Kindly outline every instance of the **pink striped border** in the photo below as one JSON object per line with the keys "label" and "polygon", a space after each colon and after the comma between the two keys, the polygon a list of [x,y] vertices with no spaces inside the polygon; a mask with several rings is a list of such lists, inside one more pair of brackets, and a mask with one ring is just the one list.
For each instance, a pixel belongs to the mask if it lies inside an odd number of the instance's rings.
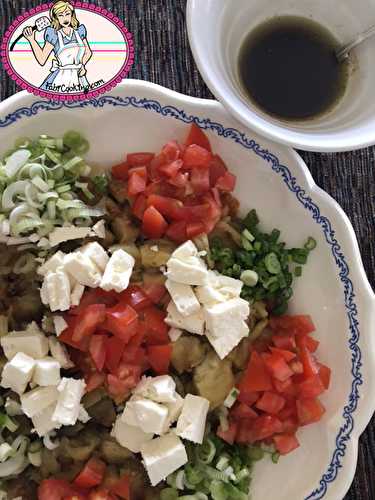
{"label": "pink striped border", "polygon": [[92,91],[87,93],[71,94],[62,94],[45,91],[33,86],[13,70],[8,53],[8,44],[18,26],[30,17],[36,14],[47,11],[51,8],[53,4],[43,4],[31,9],[17,17],[5,33],[0,46],[0,54],[3,65],[9,76],[23,89],[35,95],[55,101],[78,101],[87,100],[98,96],[109,91],[124,79],[129,72],[134,62],[134,44],[132,35],[127,29],[122,21],[115,15],[104,8],[86,2],[76,1],[71,1],[74,7],[92,12],[102,16],[115,25],[120,30],[123,35],[128,47],[128,56],[120,70],[110,81]]}

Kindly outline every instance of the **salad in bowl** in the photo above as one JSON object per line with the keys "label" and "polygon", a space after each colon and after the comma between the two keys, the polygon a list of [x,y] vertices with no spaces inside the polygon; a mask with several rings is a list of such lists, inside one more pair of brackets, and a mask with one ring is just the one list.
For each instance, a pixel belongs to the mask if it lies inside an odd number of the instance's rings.
{"label": "salad in bowl", "polygon": [[234,193],[236,178],[195,123],[188,128],[183,144],[172,139],[158,152],[124,152],[124,160],[104,173],[84,161],[90,143],[78,132],[68,131],[61,137],[20,138],[4,156],[0,168],[1,314],[0,318],[1,372],[1,427],[0,462],[1,498],[51,500],[155,499],[248,500],[254,464],[262,460],[276,464],[304,444],[299,428],[319,422],[326,410],[319,397],[330,388],[331,369],[315,354],[320,342],[314,336],[314,321],[307,313],[291,314],[287,305],[317,243],[313,237],[302,233],[299,247],[288,246],[277,227],[268,232],[262,225],[262,215],[254,208],[244,215]]}

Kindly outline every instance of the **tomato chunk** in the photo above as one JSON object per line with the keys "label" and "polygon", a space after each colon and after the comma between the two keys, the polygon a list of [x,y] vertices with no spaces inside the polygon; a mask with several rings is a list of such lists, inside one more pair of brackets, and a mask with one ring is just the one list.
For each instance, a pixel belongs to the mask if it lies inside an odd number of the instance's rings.
{"label": "tomato chunk", "polygon": [[44,479],[40,484],[38,488],[38,500],[62,500],[67,497],[76,493],[74,488],[68,482],[64,480],[54,479]]}
{"label": "tomato chunk", "polygon": [[183,165],[183,161],[181,160],[176,160],[169,163],[162,165],[159,167],[159,171],[166,176],[170,178],[174,178],[182,167]]}
{"label": "tomato chunk", "polygon": [[91,335],[95,332],[96,328],[104,322],[105,318],[105,313],[106,309],[104,304],[93,304],[86,307],[81,314],[79,314],[77,322],[75,326],[73,335],[72,340],[76,342],[80,342],[83,338]]}
{"label": "tomato chunk", "polygon": [[199,235],[203,233],[205,233],[205,224],[202,222],[193,222],[187,224],[186,229],[187,237],[188,239],[192,239]]}
{"label": "tomato chunk", "polygon": [[136,334],[138,325],[138,314],[133,308],[125,304],[118,304],[118,305],[106,310],[106,321],[104,325],[105,329],[120,339],[126,344],[132,336]]}
{"label": "tomato chunk", "polygon": [[141,311],[151,306],[152,304],[151,300],[147,295],[139,286],[135,285],[130,285],[123,293],[122,291],[119,298],[121,302],[124,302],[133,308],[137,312]]}
{"label": "tomato chunk", "polygon": [[278,354],[274,353],[271,355],[267,354],[263,354],[263,358],[266,366],[274,378],[282,382],[283,382],[293,375],[293,372],[288,365],[283,357]]}
{"label": "tomato chunk", "polygon": [[277,450],[281,455],[285,455],[289,453],[299,447],[300,445],[295,435],[289,434],[280,434],[278,435],[273,437],[273,440],[275,444]]}
{"label": "tomato chunk", "polygon": [[303,367],[303,372],[305,376],[306,377],[310,377],[310,376],[318,374],[319,370],[319,368],[313,356],[310,352],[306,347],[302,347],[301,349],[300,347],[300,359],[302,363]]}
{"label": "tomato chunk", "polygon": [[251,393],[259,391],[266,391],[272,389],[272,385],[271,378],[267,370],[263,360],[261,356],[255,351],[252,351],[250,359],[248,365],[239,385],[240,395],[241,397],[242,392],[247,393]]}
{"label": "tomato chunk", "polygon": [[152,369],[159,375],[163,375],[168,373],[172,352],[172,344],[168,344],[164,345],[156,345],[147,347],[147,357]]}
{"label": "tomato chunk", "polygon": [[153,304],[158,304],[164,296],[166,293],[166,289],[164,285],[158,284],[143,284],[143,289],[146,294]]}
{"label": "tomato chunk", "polygon": [[325,365],[323,364],[318,363],[319,371],[319,376],[321,379],[326,390],[328,390],[328,389],[330,385],[331,373],[331,369]]}
{"label": "tomato chunk", "polygon": [[293,352],[287,350],[271,347],[270,348],[271,352],[274,353],[278,354],[282,357],[284,358],[284,359],[287,363],[296,358],[296,354]]}
{"label": "tomato chunk", "polygon": [[145,191],[147,183],[147,171],[146,167],[137,167],[129,170],[128,176],[129,174],[128,187],[128,196],[134,196]]}
{"label": "tomato chunk", "polygon": [[125,181],[128,179],[128,172],[131,166],[128,162],[123,162],[123,163],[113,166],[111,170],[112,175],[115,179]]}
{"label": "tomato chunk", "polygon": [[186,222],[182,221],[178,222],[175,222],[171,224],[170,225],[165,233],[168,238],[177,243],[181,243],[187,240],[187,226]]}
{"label": "tomato chunk", "polygon": [[211,157],[211,153],[204,148],[195,144],[187,146],[183,157],[184,165],[187,168],[199,167],[208,169],[210,165]]}
{"label": "tomato chunk", "polygon": [[154,239],[161,238],[164,234],[168,226],[167,222],[158,210],[154,206],[149,206],[145,211],[143,217],[142,229],[145,235],[150,238]]}
{"label": "tomato chunk", "polygon": [[245,419],[252,419],[258,417],[258,414],[251,408],[248,405],[241,402],[239,402],[235,404],[235,406],[230,411],[230,417],[237,420],[240,419],[240,420]]}
{"label": "tomato chunk", "polygon": [[307,425],[316,422],[320,421],[322,417],[325,412],[325,409],[321,402],[316,398],[310,399],[299,399],[296,401],[297,413],[299,421],[301,425]]}
{"label": "tomato chunk", "polygon": [[143,219],[143,216],[145,211],[147,207],[147,201],[146,197],[142,194],[139,194],[135,199],[135,200],[132,206],[132,212],[134,216],[141,220]]}
{"label": "tomato chunk", "polygon": [[219,155],[213,155],[210,164],[209,168],[210,170],[210,183],[213,188],[215,186],[217,181],[220,177],[224,176],[227,171],[227,168],[225,164]]}
{"label": "tomato chunk", "polygon": [[136,153],[129,153],[127,156],[127,163],[133,167],[137,167],[148,166],[151,162],[155,156],[155,154],[154,153],[146,152],[140,152]]}
{"label": "tomato chunk", "polygon": [[104,335],[93,335],[90,339],[89,350],[91,357],[94,362],[96,367],[99,372],[103,370],[104,365],[106,357],[106,345],[107,337]]}
{"label": "tomato chunk", "polygon": [[110,487],[110,491],[115,494],[122,499],[126,500],[130,500],[130,476],[125,474],[117,481],[112,485]]}
{"label": "tomato chunk", "polygon": [[189,146],[193,144],[197,145],[211,152],[211,148],[210,143],[206,135],[199,126],[194,123],[191,126],[187,139],[185,143],[186,146]]}
{"label": "tomato chunk", "polygon": [[162,215],[170,220],[182,220],[186,218],[186,216],[183,204],[180,200],[169,197],[157,195],[158,194],[152,194],[148,197],[147,202],[148,206],[152,206],[156,208]]}
{"label": "tomato chunk", "polygon": [[221,438],[224,441],[231,445],[233,445],[237,433],[238,425],[236,422],[233,421],[229,423],[228,429],[224,431],[220,426],[218,428],[216,432],[217,436]]}
{"label": "tomato chunk", "polygon": [[291,334],[283,334],[279,335],[274,335],[272,339],[273,342],[276,347],[282,349],[290,351],[292,351],[296,349],[296,343],[295,336]]}
{"label": "tomato chunk", "polygon": [[231,192],[235,189],[236,181],[236,177],[235,175],[230,173],[231,172],[226,172],[223,176],[219,177],[216,182],[215,187],[221,191]]}
{"label": "tomato chunk", "polygon": [[78,487],[85,488],[91,488],[98,485],[102,482],[106,468],[106,464],[102,460],[95,458],[91,458],[85,465],[82,470],[75,479],[74,482]]}
{"label": "tomato chunk", "polygon": [[196,194],[201,194],[206,192],[210,190],[210,185],[209,170],[196,167],[191,169],[191,175],[190,180],[192,188]]}
{"label": "tomato chunk", "polygon": [[299,384],[299,391],[300,397],[305,398],[314,398],[319,396],[325,391],[325,387],[319,375],[312,375]]}
{"label": "tomato chunk", "polygon": [[105,365],[108,370],[113,373],[117,368],[119,364],[123,354],[125,347],[125,342],[121,339],[116,336],[113,336],[106,341],[106,350]]}
{"label": "tomato chunk", "polygon": [[280,411],[285,405],[286,401],[283,397],[275,393],[267,391],[263,393],[262,397],[258,400],[256,404],[256,408],[265,412],[272,415],[277,415]]}
{"label": "tomato chunk", "polygon": [[151,307],[144,311],[144,321],[147,330],[146,335],[146,344],[151,345],[155,345],[165,344],[169,343],[169,339],[168,332],[169,328],[164,321],[166,313],[155,307]]}

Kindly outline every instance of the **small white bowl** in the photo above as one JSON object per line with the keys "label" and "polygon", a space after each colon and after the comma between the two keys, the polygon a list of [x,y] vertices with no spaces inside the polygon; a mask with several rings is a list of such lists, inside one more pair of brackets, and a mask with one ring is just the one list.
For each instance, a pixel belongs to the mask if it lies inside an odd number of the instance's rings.
{"label": "small white bowl", "polygon": [[321,399],[327,410],[320,423],[299,429],[298,435],[301,445],[296,451],[281,459],[277,466],[267,459],[257,464],[252,485],[252,500],[338,500],[343,498],[351,483],[356,468],[358,441],[375,408],[375,298],[365,275],[357,242],[350,222],[338,204],[315,184],[305,164],[292,149],[270,142],[250,132],[229,115],[219,102],[188,97],[147,82],[126,80],[109,94],[84,102],[56,103],[22,92],[0,103],[0,156],[21,136],[35,137],[42,133],[58,136],[70,129],[80,130],[88,139],[91,146],[87,158],[89,164],[108,167],[123,160],[126,153],[137,151],[158,151],[165,142],[171,139],[184,140],[190,124],[194,121],[207,132],[214,151],[221,155],[238,180],[235,194],[240,202],[243,215],[251,208],[256,208],[265,229],[280,228],[282,239],[292,246],[300,246],[310,234],[318,243],[295,286],[291,306],[291,313],[311,314],[317,329],[315,337],[320,341],[318,358],[333,369],[331,388]]}
{"label": "small white bowl", "polygon": [[344,96],[332,110],[317,118],[295,122],[277,119],[265,113],[249,100],[241,87],[237,66],[239,51],[244,40],[251,30],[263,22],[274,17],[285,15],[294,15],[312,19],[329,29],[339,42],[346,43],[375,22],[375,0],[266,0],[253,1],[245,0],[188,0],[187,9],[188,32],[192,51],[199,69],[206,83],[212,92],[237,119],[262,135],[278,142],[305,150],[327,152],[352,150],[375,144],[375,101],[374,97],[375,79],[374,63],[375,53],[375,37],[366,41],[353,51],[352,68],[347,89]]}

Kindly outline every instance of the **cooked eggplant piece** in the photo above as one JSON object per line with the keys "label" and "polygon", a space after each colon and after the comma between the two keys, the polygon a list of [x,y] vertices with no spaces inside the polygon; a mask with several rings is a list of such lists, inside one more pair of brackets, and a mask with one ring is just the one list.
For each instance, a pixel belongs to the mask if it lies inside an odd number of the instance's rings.
{"label": "cooked eggplant piece", "polygon": [[182,335],[177,341],[173,343],[173,348],[171,362],[176,371],[181,374],[182,373],[191,370],[202,362],[206,354],[207,347],[200,339],[192,335]]}
{"label": "cooked eggplant piece", "polygon": [[119,444],[112,438],[109,436],[104,438],[101,442],[99,450],[101,455],[107,463],[120,465],[123,464],[126,459],[133,457],[133,453]]}
{"label": "cooked eggplant piece", "polygon": [[141,261],[144,268],[158,268],[165,265],[169,259],[176,247],[172,242],[161,240],[150,240],[145,243],[140,247],[141,257]]}
{"label": "cooked eggplant piece", "polygon": [[125,243],[134,243],[140,234],[140,230],[125,213],[121,215],[114,218],[111,225],[112,230],[115,236],[120,244]]}

